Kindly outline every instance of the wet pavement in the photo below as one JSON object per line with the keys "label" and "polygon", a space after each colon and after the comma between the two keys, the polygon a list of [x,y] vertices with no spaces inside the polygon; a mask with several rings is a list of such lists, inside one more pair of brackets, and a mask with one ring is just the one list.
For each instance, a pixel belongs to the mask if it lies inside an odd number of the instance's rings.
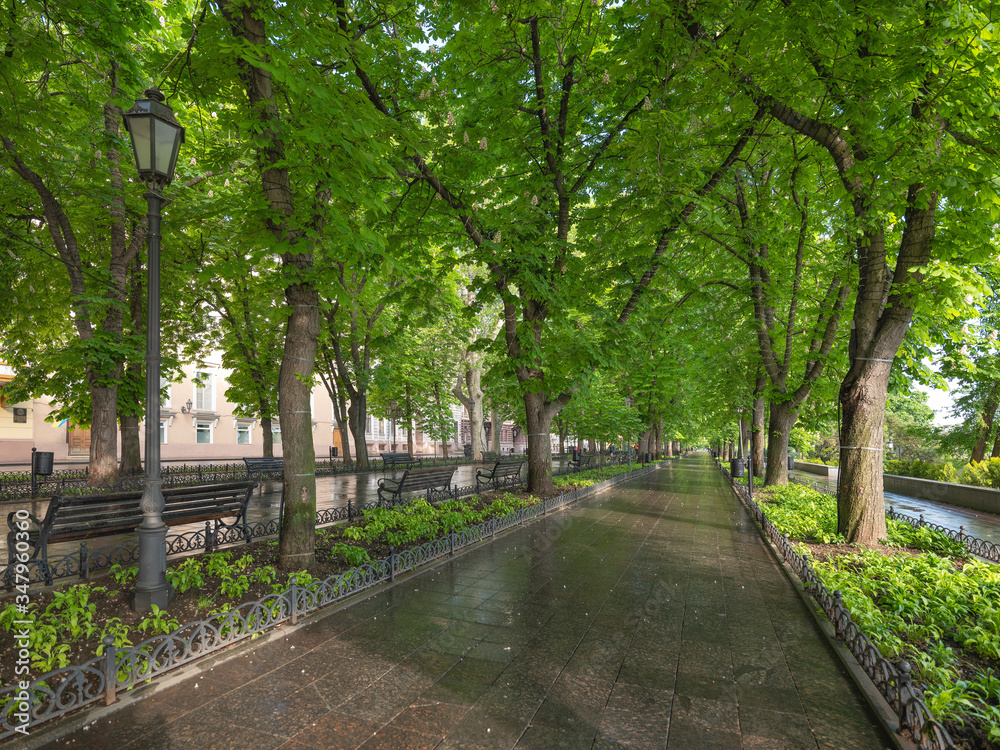
{"label": "wet pavement", "polygon": [[631,480],[513,531],[456,558],[212,667],[102,718],[47,746],[83,748],[349,748],[761,748],[881,748],[891,746],[795,591],[705,453]]}

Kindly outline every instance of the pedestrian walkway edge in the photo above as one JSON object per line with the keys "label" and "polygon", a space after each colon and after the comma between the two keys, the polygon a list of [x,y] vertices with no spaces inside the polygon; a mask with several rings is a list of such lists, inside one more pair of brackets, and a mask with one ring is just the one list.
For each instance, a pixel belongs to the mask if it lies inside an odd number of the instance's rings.
{"label": "pedestrian walkway edge", "polygon": [[[900,727],[897,715],[844,642],[836,637],[833,625],[817,601],[805,588],[801,580],[784,558],[780,551],[771,541],[752,513],[747,514],[767,548],[799,595],[826,640],[841,661],[884,729],[899,750],[919,750],[919,746],[913,741],[902,736],[899,732]],[[746,511],[745,500],[733,487],[725,473],[720,466],[720,472],[727,480],[727,486]]]}

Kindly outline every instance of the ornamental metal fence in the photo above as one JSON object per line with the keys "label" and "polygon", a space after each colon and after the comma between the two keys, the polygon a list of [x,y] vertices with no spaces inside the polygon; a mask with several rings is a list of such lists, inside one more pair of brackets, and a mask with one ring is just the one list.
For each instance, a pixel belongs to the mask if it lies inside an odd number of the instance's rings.
{"label": "ornamental metal fence", "polygon": [[958,750],[947,730],[937,721],[924,701],[922,690],[912,682],[910,663],[902,659],[895,663],[883,656],[878,648],[852,619],[850,611],[844,606],[841,591],[830,592],[822,582],[811,565],[808,555],[800,555],[794,550],[791,540],[779,531],[741,484],[735,482],[722,464],[716,461],[719,469],[730,483],[735,493],[760,526],[768,540],[772,543],[822,609],[832,624],[836,638],[844,643],[895,714],[900,734],[909,733],[920,750]]}
{"label": "ornamental metal fence", "polygon": [[[33,488],[31,471],[12,471],[0,472],[0,501],[24,500],[55,495],[83,495],[143,489],[144,475],[120,477],[116,482],[97,485],[87,485],[89,475],[87,467],[80,469],[57,470],[50,475],[35,475]],[[162,465],[161,472],[164,487],[185,486],[250,480],[257,478],[258,471],[250,473],[243,462],[203,465]],[[316,460],[316,477],[324,477],[363,473],[381,473],[385,468],[378,464],[379,459],[372,459],[368,467],[361,467],[354,462]],[[472,464],[476,462],[468,457],[451,458],[422,458],[425,467]],[[281,481],[281,472],[264,470],[264,479]]]}
{"label": "ornamental metal fence", "polygon": [[393,581],[395,577],[544,514],[556,508],[599,491],[611,485],[650,472],[653,466],[615,476],[591,486],[555,497],[457,532],[453,529],[447,536],[398,552],[390,546],[390,556],[304,586],[293,583],[289,589],[182,626],[165,635],[157,635],[129,648],[117,648],[110,635],[102,640],[104,653],[82,664],[47,672],[23,687],[15,685],[0,689],[0,741],[19,736],[40,724],[101,701],[109,705],[115,701],[117,693],[147,682],[203,657],[263,633],[283,623],[296,624],[300,618],[380,583]]}
{"label": "ornamental metal fence", "polygon": [[[81,541],[77,550],[61,555],[49,555],[46,560],[32,559],[22,563],[9,562],[1,569],[0,580],[7,591],[20,584],[32,585],[37,584],[52,585],[55,580],[77,577],[81,580],[89,580],[93,574],[108,570],[116,564],[125,565],[139,562],[138,545],[133,542],[90,550],[86,541]],[[166,541],[168,557],[204,552],[209,553],[218,549],[277,535],[280,529],[280,518],[248,524],[244,527],[226,526],[218,520],[213,524],[208,520],[201,529],[170,535]],[[477,485],[454,486],[446,490],[433,490],[423,495],[409,498],[404,503],[422,497],[434,503],[471,496],[486,491],[515,489],[523,485],[523,480],[517,475]],[[366,511],[375,508],[391,508],[393,503],[384,501],[356,504],[349,500],[346,506],[318,510],[316,514],[316,526],[321,527],[345,521],[349,522]],[[559,476],[572,472],[562,471],[553,474]]]}

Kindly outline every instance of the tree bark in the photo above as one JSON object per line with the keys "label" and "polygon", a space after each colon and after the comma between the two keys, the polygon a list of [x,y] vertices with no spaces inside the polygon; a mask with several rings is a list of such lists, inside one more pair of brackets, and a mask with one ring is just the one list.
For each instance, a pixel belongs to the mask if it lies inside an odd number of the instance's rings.
{"label": "tree bark", "polygon": [[477,362],[473,361],[469,352],[465,354],[464,371],[464,384],[469,396],[463,391],[463,374],[458,375],[456,384],[452,392],[466,409],[469,416],[473,459],[481,462],[485,444],[484,416],[483,405],[483,392],[481,386],[481,372]]}
{"label": "tree bark", "polygon": [[764,459],[764,440],[766,401],[764,396],[767,383],[767,375],[759,369],[755,384],[751,423],[751,459],[753,476],[763,478],[765,474]]}
{"label": "tree bark", "polygon": [[363,468],[368,467],[369,463],[368,449],[366,441],[365,430],[367,414],[367,403],[366,393],[358,392],[351,398],[348,408],[348,422],[350,430],[354,438],[356,461],[358,466]]}
{"label": "tree bark", "polygon": [[971,455],[970,462],[980,462],[984,459],[987,442],[992,432],[997,408],[1000,403],[1000,385],[993,385],[990,390],[983,406],[977,433],[977,439]]}
{"label": "tree bark", "polygon": [[551,448],[549,437],[551,422],[558,410],[551,403],[546,404],[544,397],[536,393],[526,392],[523,395],[526,417],[526,430],[528,461],[528,492],[549,495],[554,489],[551,473]]}
{"label": "tree bark", "polygon": [[496,411],[491,402],[491,408],[490,412],[491,418],[491,434],[490,439],[492,451],[499,455],[500,449],[500,436],[501,426],[498,421],[498,416]]}
{"label": "tree bark", "polygon": [[[841,490],[838,496],[838,529],[849,541],[874,547],[887,537],[883,492],[883,469],[882,454],[884,415],[890,367],[888,363],[881,363],[881,373],[870,368],[865,375],[852,382],[849,388],[842,387],[840,395],[842,410],[842,427],[840,436],[841,458],[839,481]],[[854,500],[858,498],[877,498],[878,503],[859,503]]]}
{"label": "tree bark", "polygon": [[771,405],[768,428],[768,461],[765,482],[767,486],[788,484],[788,464],[787,460],[790,430],[794,425],[798,415],[789,402],[783,402]]}

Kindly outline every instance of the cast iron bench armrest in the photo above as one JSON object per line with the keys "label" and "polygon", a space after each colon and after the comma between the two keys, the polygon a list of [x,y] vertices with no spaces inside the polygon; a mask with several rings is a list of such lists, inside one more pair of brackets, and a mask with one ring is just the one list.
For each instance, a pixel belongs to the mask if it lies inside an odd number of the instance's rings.
{"label": "cast iron bench armrest", "polygon": [[430,491],[437,488],[448,489],[455,471],[455,466],[441,468],[437,467],[424,469],[407,469],[399,479],[381,478],[378,482],[378,496],[380,501],[390,501],[394,504],[399,500],[404,492]]}

